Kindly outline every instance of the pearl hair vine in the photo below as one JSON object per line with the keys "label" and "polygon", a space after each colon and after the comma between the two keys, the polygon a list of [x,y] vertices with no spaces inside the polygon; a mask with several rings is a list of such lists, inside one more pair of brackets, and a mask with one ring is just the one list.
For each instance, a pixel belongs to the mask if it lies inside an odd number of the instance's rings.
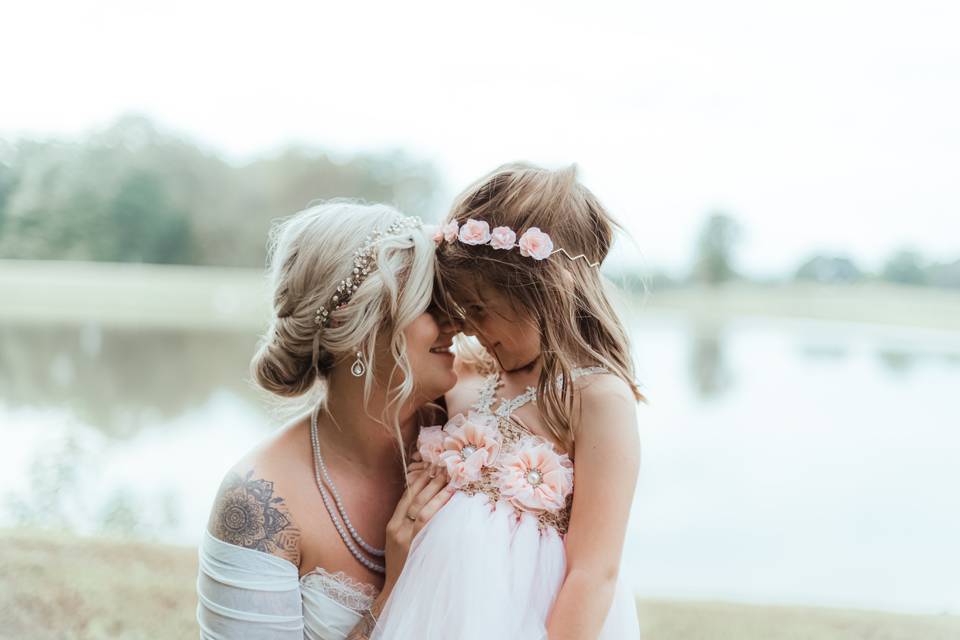
{"label": "pearl hair vine", "polygon": [[422,228],[423,224],[419,217],[405,216],[394,222],[385,229],[377,230],[367,235],[362,246],[353,253],[353,261],[352,274],[339,282],[336,292],[328,303],[318,308],[315,313],[315,324],[322,329],[329,326],[330,315],[334,310],[344,307],[375,267],[375,247],[382,240],[389,237],[399,235],[406,230]]}
{"label": "pearl hair vine", "polygon": [[434,233],[433,239],[437,247],[444,242],[452,243],[457,242],[468,245],[487,245],[496,250],[511,250],[518,247],[523,257],[530,257],[539,261],[544,260],[559,252],[572,261],[582,260],[591,267],[596,268],[600,267],[600,262],[591,261],[585,254],[572,255],[564,248],[555,248],[551,237],[537,227],[530,227],[518,238],[515,231],[505,226],[500,226],[490,230],[488,222],[470,218],[461,227],[455,219],[449,222]]}

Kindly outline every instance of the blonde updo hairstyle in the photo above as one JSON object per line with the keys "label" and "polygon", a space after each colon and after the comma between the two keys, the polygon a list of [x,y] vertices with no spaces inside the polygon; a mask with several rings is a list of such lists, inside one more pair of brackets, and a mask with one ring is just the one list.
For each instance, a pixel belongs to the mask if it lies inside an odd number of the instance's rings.
{"label": "blonde updo hairstyle", "polygon": [[[364,408],[368,405],[375,383],[377,345],[385,335],[389,337],[389,351],[395,362],[387,382],[387,399],[381,419],[399,437],[399,412],[414,393],[414,379],[406,354],[405,328],[429,308],[432,296],[435,255],[434,242],[422,228],[409,227],[380,239],[374,244],[372,269],[343,308],[335,309],[331,302],[340,281],[353,276],[354,255],[375,231],[383,230],[405,217],[394,208],[383,204],[364,204],[348,200],[334,200],[312,206],[276,224],[270,234],[268,275],[273,311],[270,324],[251,363],[252,376],[260,387],[278,396],[291,399],[316,394],[322,408],[326,405],[329,374],[336,363],[354,359],[358,350],[365,355]],[[331,311],[327,327],[316,325],[315,314],[322,305]]]}

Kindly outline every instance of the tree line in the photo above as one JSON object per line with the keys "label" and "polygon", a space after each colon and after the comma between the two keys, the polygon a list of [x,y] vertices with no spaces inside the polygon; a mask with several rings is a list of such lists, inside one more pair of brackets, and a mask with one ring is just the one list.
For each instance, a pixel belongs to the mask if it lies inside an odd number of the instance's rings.
{"label": "tree line", "polygon": [[233,163],[183,137],[163,131],[145,117],[126,115],[107,127],[76,140],[22,140],[0,143],[0,258],[57,259],[263,267],[267,235],[272,221],[302,209],[313,200],[348,195],[369,201],[392,203],[408,214],[425,216],[436,208],[440,187],[439,174],[431,164],[398,152],[340,156],[309,147],[290,147],[243,164]]}
{"label": "tree line", "polygon": [[[813,253],[801,262],[787,280],[836,284],[883,281],[900,284],[952,288],[960,288],[960,259],[945,262],[929,260],[916,250],[905,248],[895,252],[886,259],[880,269],[872,271],[861,267],[848,255],[823,252]],[[697,237],[695,251],[695,263],[686,281],[716,286],[730,281],[749,279],[736,269],[736,252],[744,230],[734,217],[724,212],[713,212],[707,216]],[[683,282],[664,278],[660,285],[675,285]]]}

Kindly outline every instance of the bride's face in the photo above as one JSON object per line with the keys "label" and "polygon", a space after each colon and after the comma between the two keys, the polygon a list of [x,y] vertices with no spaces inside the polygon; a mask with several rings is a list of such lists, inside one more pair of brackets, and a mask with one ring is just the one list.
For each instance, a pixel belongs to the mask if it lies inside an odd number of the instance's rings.
{"label": "bride's face", "polygon": [[511,371],[528,365],[540,356],[540,333],[535,321],[528,315],[513,307],[505,296],[486,284],[479,283],[469,295],[470,299],[459,301],[466,312],[463,333],[475,336],[488,352],[493,355],[504,370]]}
{"label": "bride's face", "polygon": [[431,308],[422,314],[404,329],[407,346],[406,355],[412,371],[415,383],[417,398],[421,403],[435,400],[451,389],[456,384],[457,378],[453,370],[454,357],[450,350],[454,335],[460,330],[458,326]]}

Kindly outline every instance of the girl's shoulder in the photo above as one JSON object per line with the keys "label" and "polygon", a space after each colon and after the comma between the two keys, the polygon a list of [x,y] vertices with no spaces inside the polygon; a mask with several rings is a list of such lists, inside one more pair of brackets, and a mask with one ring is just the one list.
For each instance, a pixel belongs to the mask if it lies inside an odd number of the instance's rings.
{"label": "girl's shoulder", "polygon": [[620,377],[606,369],[598,367],[590,367],[573,370],[573,389],[575,396],[582,401],[595,402],[606,400],[617,401],[626,401],[632,404],[636,403],[635,395],[630,385]]}
{"label": "girl's shoulder", "polygon": [[[620,440],[614,435],[618,432],[628,438],[632,438],[636,431],[637,425],[636,420],[637,400],[632,387],[618,375],[605,371],[577,377],[574,382],[574,401],[578,410],[574,412],[573,429],[578,440],[586,428],[596,437],[598,431],[606,431],[608,436],[614,436],[614,441]],[[605,429],[599,430],[592,426],[599,424],[607,425]]]}

